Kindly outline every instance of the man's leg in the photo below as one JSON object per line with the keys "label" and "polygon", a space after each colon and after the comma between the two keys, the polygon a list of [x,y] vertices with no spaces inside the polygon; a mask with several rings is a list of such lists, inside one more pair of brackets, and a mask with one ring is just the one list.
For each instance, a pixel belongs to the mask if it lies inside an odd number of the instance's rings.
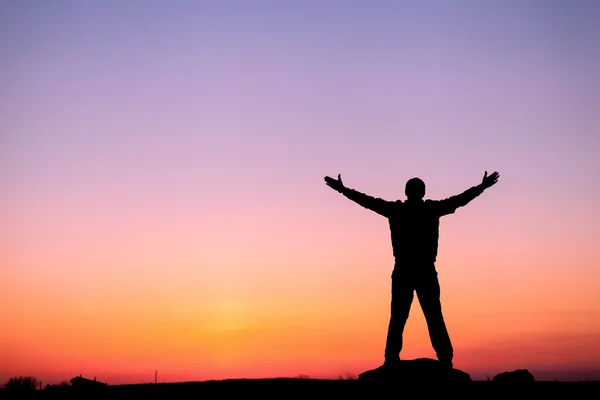
{"label": "man's leg", "polygon": [[395,272],[392,274],[391,307],[391,313],[388,330],[386,343],[385,354],[386,363],[392,363],[398,361],[400,352],[402,348],[402,337],[404,328],[409,315],[410,308],[412,303],[414,289],[407,280],[402,278],[399,273]]}
{"label": "man's leg", "polygon": [[453,349],[449,335],[443,318],[440,297],[440,288],[437,276],[437,272],[433,272],[419,281],[416,290],[418,299],[426,319],[431,342],[438,359],[448,365],[452,367]]}

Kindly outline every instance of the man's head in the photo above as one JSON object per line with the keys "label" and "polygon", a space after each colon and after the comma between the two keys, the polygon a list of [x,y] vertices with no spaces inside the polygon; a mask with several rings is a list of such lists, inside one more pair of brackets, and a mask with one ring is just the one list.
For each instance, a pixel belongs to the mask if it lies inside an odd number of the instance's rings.
{"label": "man's head", "polygon": [[405,193],[408,200],[413,201],[418,201],[422,200],[425,194],[425,183],[420,179],[415,177],[407,181],[405,188]]}

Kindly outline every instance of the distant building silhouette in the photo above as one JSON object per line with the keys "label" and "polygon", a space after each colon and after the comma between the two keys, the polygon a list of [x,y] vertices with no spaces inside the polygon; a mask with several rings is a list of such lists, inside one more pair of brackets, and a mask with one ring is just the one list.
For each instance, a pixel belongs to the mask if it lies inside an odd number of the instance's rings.
{"label": "distant building silhouette", "polygon": [[95,376],[93,380],[85,378],[83,378],[80,374],[80,376],[72,378],[70,381],[72,387],[77,388],[86,387],[84,388],[93,387],[107,386],[107,383],[97,381]]}

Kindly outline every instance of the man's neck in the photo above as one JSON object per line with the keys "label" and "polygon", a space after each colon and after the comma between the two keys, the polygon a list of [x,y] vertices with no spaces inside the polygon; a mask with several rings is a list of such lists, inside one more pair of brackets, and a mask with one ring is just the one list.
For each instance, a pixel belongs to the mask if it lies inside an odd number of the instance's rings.
{"label": "man's neck", "polygon": [[415,199],[407,198],[406,202],[410,204],[415,204],[422,203],[423,201],[422,197],[421,199]]}

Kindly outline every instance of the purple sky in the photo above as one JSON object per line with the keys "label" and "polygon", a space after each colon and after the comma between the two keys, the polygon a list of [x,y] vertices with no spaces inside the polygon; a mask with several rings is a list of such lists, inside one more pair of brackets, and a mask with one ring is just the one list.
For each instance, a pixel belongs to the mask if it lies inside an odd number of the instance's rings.
{"label": "purple sky", "polygon": [[[598,219],[598,163],[600,93],[599,6],[594,2],[467,1],[449,2],[366,2],[351,6],[341,1],[278,2],[274,1],[125,2],[2,2],[0,15],[2,140],[1,157],[5,210],[14,215],[53,201],[79,203],[121,192],[133,203],[174,202],[180,207],[244,207],[291,204],[310,208],[323,202],[323,175],[342,173],[347,184],[385,198],[402,198],[404,181],[416,175],[426,180],[429,198],[444,197],[478,182],[484,170],[499,170],[511,193],[531,213],[543,204],[556,213],[568,212],[587,221]],[[237,201],[242,192],[246,202]]]}

